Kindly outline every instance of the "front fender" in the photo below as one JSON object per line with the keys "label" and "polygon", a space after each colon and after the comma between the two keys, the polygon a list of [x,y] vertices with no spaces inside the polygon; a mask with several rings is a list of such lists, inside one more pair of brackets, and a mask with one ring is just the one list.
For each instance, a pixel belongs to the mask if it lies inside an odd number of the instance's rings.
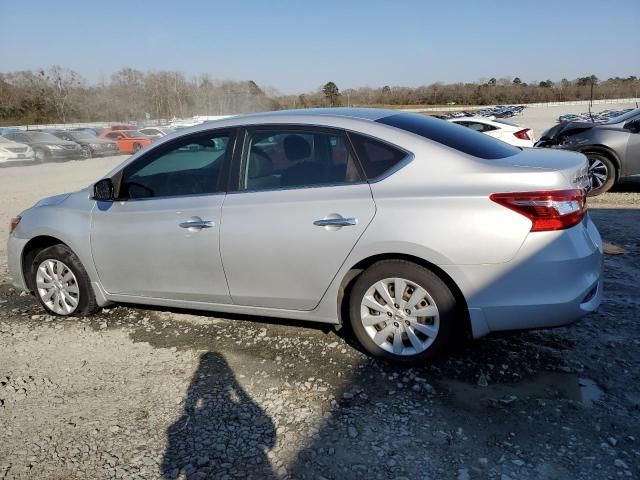
{"label": "front fender", "polygon": [[88,198],[88,193],[84,191],[73,194],[60,204],[52,205],[35,206],[22,213],[22,218],[18,226],[12,234],[10,240],[13,244],[11,256],[19,255],[19,259],[13,259],[14,265],[19,264],[21,273],[24,268],[24,253],[30,242],[40,237],[50,237],[58,240],[68,246],[78,257],[82,263],[92,283],[98,282],[98,276],[93,262],[90,243],[91,212],[95,203]]}

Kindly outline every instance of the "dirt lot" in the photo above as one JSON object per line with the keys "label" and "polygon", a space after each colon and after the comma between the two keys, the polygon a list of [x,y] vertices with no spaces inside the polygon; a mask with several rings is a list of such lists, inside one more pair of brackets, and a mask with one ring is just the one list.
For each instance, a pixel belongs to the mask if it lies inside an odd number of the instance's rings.
{"label": "dirt lot", "polygon": [[547,331],[498,335],[456,345],[449,357],[423,369],[399,370],[372,360],[358,350],[347,333],[316,326],[252,317],[204,315],[192,312],[118,306],[89,319],[62,320],[44,315],[33,297],[19,294],[11,286],[5,264],[4,240],[8,218],[41,196],[83,186],[123,159],[101,160],[0,169],[0,398],[0,479],[178,479],[292,478],[299,479],[525,479],[638,478],[640,474],[640,289],[640,181],[628,182],[591,203],[591,212],[605,239],[627,250],[625,254],[606,256],[605,298],[602,309],[570,327]]}

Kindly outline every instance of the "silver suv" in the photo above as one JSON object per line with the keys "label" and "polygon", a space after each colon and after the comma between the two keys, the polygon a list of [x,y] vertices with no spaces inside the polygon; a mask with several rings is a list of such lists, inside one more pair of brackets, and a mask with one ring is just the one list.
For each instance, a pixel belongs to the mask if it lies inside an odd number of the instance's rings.
{"label": "silver suv", "polygon": [[360,342],[372,355],[407,364],[425,360],[438,352],[460,331],[479,337],[494,331],[564,325],[597,308],[601,298],[602,242],[586,211],[583,187],[587,172],[584,155],[550,150],[520,149],[452,123],[419,115],[372,109],[330,109],[277,112],[230,118],[173,133],[135,155],[86,190],[44,199],[14,219],[8,245],[10,269],[17,286],[35,294],[47,312],[57,315],[87,315],[114,301],[269,316],[350,325]]}

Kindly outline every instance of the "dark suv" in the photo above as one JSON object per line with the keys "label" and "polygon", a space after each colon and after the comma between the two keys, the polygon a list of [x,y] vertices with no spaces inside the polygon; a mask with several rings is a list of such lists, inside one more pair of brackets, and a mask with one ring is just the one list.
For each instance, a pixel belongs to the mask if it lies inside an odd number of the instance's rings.
{"label": "dark suv", "polygon": [[542,147],[565,149],[580,152],[586,155],[589,161],[589,180],[590,188],[589,195],[594,196],[608,191],[620,178],[640,174],[640,107],[603,123],[583,122],[578,121],[561,123],[544,132],[542,136],[535,146]]}

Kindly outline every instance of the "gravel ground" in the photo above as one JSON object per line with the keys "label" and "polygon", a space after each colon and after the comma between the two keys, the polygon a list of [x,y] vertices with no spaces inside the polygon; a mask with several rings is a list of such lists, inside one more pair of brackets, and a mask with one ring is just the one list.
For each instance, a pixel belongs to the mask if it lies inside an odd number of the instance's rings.
{"label": "gravel ground", "polygon": [[[425,368],[399,370],[368,358],[355,346],[349,333],[319,326],[254,317],[211,315],[119,305],[88,319],[62,319],[46,316],[33,298],[13,290],[0,251],[0,479],[234,479],[238,478],[347,479],[535,479],[638,478],[640,474],[640,384],[638,379],[640,356],[640,297],[637,278],[640,274],[640,181],[632,181],[591,202],[591,213],[606,240],[622,248],[625,254],[606,256],[605,297],[602,309],[570,327],[546,331],[505,334],[457,344],[449,356]],[[1,169],[2,217],[31,204],[39,197],[91,180],[110,168],[118,159]]]}

